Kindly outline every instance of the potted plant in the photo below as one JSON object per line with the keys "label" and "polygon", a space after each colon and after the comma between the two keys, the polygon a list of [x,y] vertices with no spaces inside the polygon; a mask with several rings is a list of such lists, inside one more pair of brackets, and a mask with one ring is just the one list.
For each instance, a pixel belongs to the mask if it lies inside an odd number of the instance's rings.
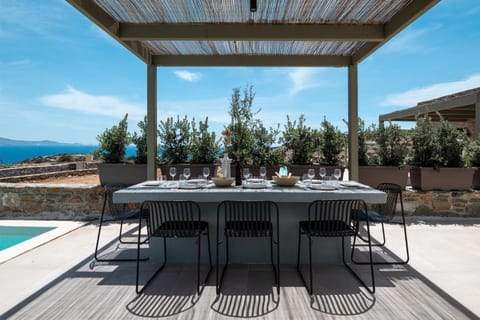
{"label": "potted plant", "polygon": [[[382,122],[377,130],[369,130],[369,132],[374,132],[375,139],[378,145],[378,155],[370,161],[369,166],[362,165],[359,169],[359,181],[376,188],[380,183],[387,182],[398,184],[405,190],[408,177],[408,169],[405,165],[405,161],[408,149],[407,142],[407,138],[405,133],[398,125],[389,123],[386,127]],[[359,126],[359,131],[364,129],[363,121]],[[360,145],[361,134],[359,132],[359,147]],[[359,160],[362,158],[359,155]]]}
{"label": "potted plant", "polygon": [[321,135],[321,147],[320,149],[322,154],[321,161],[321,166],[325,166],[327,171],[327,175],[332,175],[335,168],[341,168],[341,175],[340,179],[343,179],[344,167],[342,164],[342,152],[344,152],[345,145],[346,139],[345,135],[336,127],[324,118],[321,124],[320,137]]}
{"label": "potted plant", "polygon": [[302,113],[297,120],[292,121],[287,114],[287,122],[284,126],[283,136],[279,139],[286,153],[286,160],[289,165],[289,170],[293,173],[291,174],[301,176],[307,172],[308,167],[312,166],[315,160],[315,156],[321,144],[320,134],[319,131],[310,127],[305,124],[305,117]]}
{"label": "potted plant", "polygon": [[473,167],[474,171],[472,182],[472,188],[475,189],[480,189],[480,140],[476,139],[476,140],[471,141],[469,145],[468,146],[468,154],[467,152],[468,158],[469,156],[468,162],[471,167]]}
{"label": "potted plant", "polygon": [[465,163],[462,156],[463,150],[466,144],[466,137],[465,133],[452,126],[449,122],[441,118],[439,128],[435,130],[429,117],[426,115],[417,119],[417,123],[412,137],[413,147],[413,163],[415,166],[410,169],[410,174],[412,187],[426,191],[429,190],[466,190],[470,189],[472,184],[473,168],[465,168]]}
{"label": "potted plant", "polygon": [[103,133],[96,137],[100,147],[94,152],[103,161],[98,164],[100,184],[105,185],[131,185],[147,180],[147,168],[145,164],[134,165],[133,163],[127,161],[125,157],[127,145],[131,143],[131,137],[128,132],[128,125],[127,121],[128,115],[127,113],[122,120],[118,124],[106,129]]}

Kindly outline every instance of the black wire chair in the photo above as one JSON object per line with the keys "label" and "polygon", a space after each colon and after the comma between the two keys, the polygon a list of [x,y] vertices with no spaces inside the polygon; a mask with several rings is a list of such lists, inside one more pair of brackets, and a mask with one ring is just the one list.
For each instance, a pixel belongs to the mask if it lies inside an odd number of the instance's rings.
{"label": "black wire chair", "polygon": [[[132,261],[136,261],[136,258],[105,258],[99,256],[99,245],[101,234],[103,224],[107,222],[120,222],[120,229],[118,239],[119,244],[137,244],[137,241],[127,241],[122,239],[123,233],[123,223],[126,221],[137,221],[140,217],[140,221],[145,220],[148,226],[148,212],[140,209],[129,209],[127,204],[117,204],[113,203],[113,193],[126,187],[125,185],[104,185],[104,198],[102,210],[100,217],[94,256],[95,261],[102,262],[113,262]],[[141,241],[141,244],[147,243],[149,238],[147,234],[146,240]],[[110,217],[105,217],[107,205]],[[138,233],[140,234],[141,223],[140,222]],[[142,258],[142,260],[146,260],[149,258]]]}
{"label": "black wire chair", "polygon": [[[229,238],[251,238],[266,237],[270,238],[270,259],[273,270],[277,288],[277,293],[280,294],[280,273],[279,228],[279,210],[276,203],[269,201],[222,201],[217,208],[217,230],[216,234],[217,238],[216,255],[216,291],[219,296],[224,278],[230,259],[229,242]],[[224,230],[224,234],[226,245],[226,261],[220,277],[219,264],[219,246],[224,242],[220,240],[220,220],[223,216]],[[277,258],[277,265],[275,268],[273,253],[273,244],[276,244]],[[275,232],[272,220],[276,219]],[[276,235],[276,241],[274,238],[274,232]]]}
{"label": "black wire chair", "polygon": [[[382,233],[383,238],[381,243],[372,243],[372,246],[381,247],[385,246],[386,240],[384,227],[384,223],[394,224],[398,224],[403,226],[405,246],[406,250],[406,259],[404,260],[390,262],[382,261],[375,261],[372,263],[379,265],[384,265],[407,264],[409,261],[409,252],[407,234],[404,211],[401,186],[393,183],[382,183],[377,186],[377,189],[387,193],[387,198],[386,203],[374,205],[371,210],[361,210],[358,212],[359,218],[358,216],[359,221],[366,221],[367,219],[371,222],[381,223]],[[400,204],[401,221],[392,221],[397,213],[397,206],[398,200]],[[362,262],[354,260],[354,251],[352,251],[351,260],[357,264],[366,264],[369,262]],[[354,238],[353,246],[365,246],[365,244],[356,244],[356,238]],[[358,238],[365,242],[365,238],[358,234]]]}
{"label": "black wire chair", "polygon": [[[366,209],[366,203],[362,200],[318,200],[309,204],[308,209],[308,220],[299,222],[298,250],[297,261],[297,269],[304,284],[310,296],[313,295],[312,247],[312,238],[323,237],[342,237],[342,261],[345,266],[364,287],[371,293],[375,293],[375,282],[371,246],[369,246],[370,258],[370,268],[372,288],[371,290],[355,271],[345,262],[345,238],[357,235],[359,225],[357,217],[356,211],[360,209]],[[307,236],[309,245],[308,249],[309,253],[309,286],[306,282],[300,269],[301,241],[303,235]],[[370,244],[369,222],[367,218],[366,223],[368,234],[368,244]]]}
{"label": "black wire chair", "polygon": [[[190,201],[147,201],[142,204],[141,209],[149,211],[149,223],[148,228],[150,233],[150,237],[158,237],[163,238],[164,254],[164,260],[162,264],[150,278],[146,282],[140,291],[139,288],[140,247],[140,242],[138,242],[137,253],[136,284],[136,291],[138,295],[146,288],[153,279],[165,266],[167,262],[167,249],[166,238],[197,238],[197,294],[200,295],[208,279],[213,267],[211,256],[209,228],[208,222],[201,220],[201,212],[200,207],[196,202]],[[209,263],[210,267],[203,283],[202,289],[200,291],[200,278],[201,238],[202,234],[207,236]],[[138,236],[140,240],[140,233]]]}

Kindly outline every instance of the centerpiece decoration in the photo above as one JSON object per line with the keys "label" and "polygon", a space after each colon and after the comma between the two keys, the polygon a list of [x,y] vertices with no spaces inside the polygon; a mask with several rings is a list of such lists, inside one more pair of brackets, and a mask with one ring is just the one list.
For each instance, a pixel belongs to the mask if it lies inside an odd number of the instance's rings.
{"label": "centerpiece decoration", "polygon": [[231,163],[231,159],[228,157],[227,148],[231,143],[231,138],[232,132],[227,129],[222,131],[224,146],[224,154],[220,161],[221,165],[217,169],[215,175],[212,180],[217,187],[227,187],[231,186],[234,180],[231,176],[231,171],[230,167]]}

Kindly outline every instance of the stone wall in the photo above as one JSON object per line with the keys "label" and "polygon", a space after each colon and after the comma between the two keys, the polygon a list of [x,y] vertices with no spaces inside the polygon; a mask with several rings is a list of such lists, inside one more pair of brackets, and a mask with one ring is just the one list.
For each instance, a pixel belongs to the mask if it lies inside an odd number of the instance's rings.
{"label": "stone wall", "polygon": [[[0,183],[0,218],[58,219],[67,219],[82,220],[96,218],[101,211],[103,202],[103,191],[102,186],[57,184],[58,185],[46,184]],[[407,215],[424,216],[437,216],[480,217],[480,192],[475,191],[469,192],[448,192],[432,191],[426,192],[410,190],[403,192],[404,208]]]}
{"label": "stone wall", "polygon": [[17,218],[42,219],[62,219],[85,220],[96,218],[101,211],[103,202],[103,188],[99,186],[86,185],[44,184],[1,183],[0,183],[0,217]]}

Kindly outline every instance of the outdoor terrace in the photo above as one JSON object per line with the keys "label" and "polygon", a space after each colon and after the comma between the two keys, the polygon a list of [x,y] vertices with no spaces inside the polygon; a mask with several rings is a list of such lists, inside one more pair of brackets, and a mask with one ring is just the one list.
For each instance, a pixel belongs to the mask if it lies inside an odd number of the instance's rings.
{"label": "outdoor terrace", "polygon": [[[480,294],[480,279],[477,273],[480,267],[479,238],[480,219],[473,218],[458,220],[447,219],[423,220],[411,218],[408,227],[411,256],[411,262],[408,266],[376,267],[377,293],[373,296],[368,294],[342,266],[330,265],[315,268],[316,280],[315,299],[312,304],[293,266],[283,266],[282,271],[282,282],[280,302],[276,304],[277,296],[273,294],[270,266],[234,266],[225,281],[222,295],[216,300],[213,273],[203,293],[194,305],[194,268],[175,265],[169,266],[155,280],[145,293],[139,296],[135,294],[135,263],[125,263],[100,265],[90,268],[97,229],[96,223],[87,224],[59,238],[0,265],[0,280],[4,294],[0,306],[0,319],[136,319],[165,317],[178,319],[224,319],[224,315],[242,317],[262,315],[266,319],[479,319],[480,308],[476,300]],[[385,256],[403,255],[400,228],[396,226],[387,226],[389,249]],[[103,245],[110,247],[116,246],[115,240],[118,230],[117,225],[110,225],[105,230],[110,238]],[[134,254],[134,250],[127,250],[126,254]],[[373,235],[379,235],[377,226]]]}

